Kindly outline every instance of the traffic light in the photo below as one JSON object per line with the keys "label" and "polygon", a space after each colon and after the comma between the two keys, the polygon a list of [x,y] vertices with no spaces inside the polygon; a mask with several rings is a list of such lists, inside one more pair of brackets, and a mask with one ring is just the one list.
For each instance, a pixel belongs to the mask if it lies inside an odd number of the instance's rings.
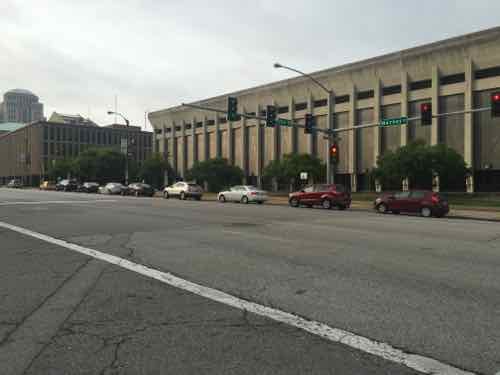
{"label": "traffic light", "polygon": [[500,92],[496,92],[491,94],[491,113],[492,117],[500,117]]}
{"label": "traffic light", "polygon": [[428,102],[424,103],[422,103],[420,107],[421,111],[421,125],[431,125],[432,123],[432,104]]}
{"label": "traffic light", "polygon": [[237,98],[233,97],[228,97],[228,107],[227,111],[228,113],[227,117],[229,121],[237,121],[238,119],[238,111],[237,106],[238,108],[238,102]]}
{"label": "traffic light", "polygon": [[330,147],[330,156],[332,161],[336,163],[337,161],[338,163],[338,146],[336,142],[334,142]]}
{"label": "traffic light", "polygon": [[277,111],[275,106],[269,105],[268,105],[266,109],[266,127],[274,127],[276,123]]}
{"label": "traffic light", "polygon": [[305,117],[305,125],[304,134],[312,134],[314,130],[315,126],[315,119],[313,115],[311,114],[306,114]]}

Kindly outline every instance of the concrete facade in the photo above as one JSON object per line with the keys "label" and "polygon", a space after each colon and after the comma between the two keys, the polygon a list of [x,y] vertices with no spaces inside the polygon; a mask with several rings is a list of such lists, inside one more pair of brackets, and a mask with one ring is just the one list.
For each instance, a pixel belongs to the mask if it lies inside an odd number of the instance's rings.
{"label": "concrete facade", "polygon": [[[24,184],[36,186],[44,179],[48,172],[50,165],[60,159],[74,158],[87,149],[96,147],[111,148],[120,151],[121,138],[126,138],[127,130],[124,125],[115,124],[104,127],[89,125],[63,124],[44,121],[38,121],[16,130],[0,136],[0,185],[7,183],[11,178],[20,178]],[[129,134],[131,158],[139,164],[151,156],[152,148],[152,133],[143,131],[140,127],[132,126],[128,130]]]}
{"label": "concrete facade", "polygon": [[[419,116],[421,102],[432,102],[434,114],[466,110],[489,106],[488,98],[492,91],[500,89],[500,28],[494,28],[310,74],[334,93],[332,121],[335,128],[353,127],[379,121],[384,118],[404,116]],[[155,130],[153,148],[166,156],[179,175],[183,176],[195,161],[221,156],[242,168],[249,183],[260,184],[263,169],[269,162],[291,152],[312,153],[325,160],[328,152],[327,141],[320,135],[305,135],[301,128],[265,128],[259,121],[248,119],[229,123],[224,115],[179,106],[150,113],[149,119]],[[378,156],[419,138],[430,144],[445,143],[459,152],[474,171],[477,188],[481,190],[500,190],[500,119],[491,117],[489,111],[473,114],[463,114],[434,118],[431,126],[421,126],[419,119],[397,128],[370,128],[340,133],[339,151],[340,157],[336,178],[354,191],[373,189],[373,183],[368,177],[370,171],[375,165]],[[316,117],[319,128],[328,127],[327,94],[307,78],[297,77],[192,103],[225,110],[228,96],[237,96],[240,112],[259,113],[269,104],[276,104],[280,109],[279,117],[291,119],[303,123],[305,113],[311,113]]]}

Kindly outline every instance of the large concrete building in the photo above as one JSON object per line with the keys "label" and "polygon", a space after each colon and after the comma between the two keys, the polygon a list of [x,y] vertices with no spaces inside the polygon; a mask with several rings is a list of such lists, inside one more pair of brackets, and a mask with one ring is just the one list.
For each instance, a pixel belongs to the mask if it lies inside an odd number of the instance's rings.
{"label": "large concrete building", "polygon": [[4,95],[4,101],[0,105],[0,122],[8,122],[27,123],[42,120],[44,116],[43,108],[43,104],[39,102],[39,97],[27,90],[21,89],[15,89],[6,92]]}
{"label": "large concrete building", "polygon": [[131,126],[127,129],[124,125],[115,124],[103,127],[86,124],[38,121],[4,134],[0,134],[0,185],[7,183],[10,179],[15,178],[21,179],[24,184],[36,186],[45,178],[51,165],[60,159],[77,157],[82,151],[96,147],[111,148],[118,151],[122,149],[121,145],[129,133],[129,152],[133,160],[140,164],[151,155],[152,145],[152,133],[143,131],[139,127]]}
{"label": "large concrete building", "polygon": [[[251,114],[260,113],[270,104],[276,105],[280,117],[303,122],[305,113],[313,113],[319,127],[324,128],[330,123],[335,128],[353,127],[399,116],[419,117],[421,102],[432,102],[434,114],[467,110],[489,106],[489,94],[500,87],[500,28],[495,28],[313,73],[314,78],[333,92],[332,111],[328,113],[327,94],[307,77],[297,77],[192,103],[225,110],[228,96],[238,97],[239,110]],[[153,149],[166,155],[175,170],[183,177],[195,161],[222,156],[242,168],[249,183],[262,183],[262,169],[271,161],[289,153],[312,153],[326,160],[328,153],[327,141],[320,135],[306,135],[298,128],[266,128],[257,120],[242,119],[236,122],[228,122],[224,115],[179,106],[150,113],[149,119],[155,130]],[[473,113],[433,118],[432,126],[422,126],[419,120],[410,121],[408,125],[390,128],[366,128],[341,133],[339,148],[340,159],[337,170],[336,180],[349,185],[353,191],[374,188],[368,177],[379,155],[420,138],[429,144],[445,143],[458,151],[474,171],[474,185],[477,190],[500,190],[500,119],[491,117],[489,112]]]}

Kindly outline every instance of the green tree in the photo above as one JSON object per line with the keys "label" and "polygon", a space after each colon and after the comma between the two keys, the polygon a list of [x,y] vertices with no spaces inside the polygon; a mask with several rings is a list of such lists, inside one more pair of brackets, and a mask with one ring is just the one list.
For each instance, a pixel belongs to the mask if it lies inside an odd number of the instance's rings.
{"label": "green tree", "polygon": [[267,165],[263,172],[264,177],[277,178],[280,184],[292,184],[296,188],[299,181],[301,172],[307,172],[309,177],[311,177],[313,181],[318,182],[325,179],[326,170],[326,166],[318,157],[308,154],[287,154],[280,160],[273,161]]}
{"label": "green tree", "polygon": [[200,184],[207,183],[209,191],[215,192],[219,191],[223,188],[231,185],[240,184],[244,175],[241,168],[229,164],[227,160],[222,158],[216,158],[195,163],[191,169],[187,172],[186,176],[188,180],[194,180]]}
{"label": "green tree", "polygon": [[165,172],[169,173],[168,174],[169,178],[173,177],[173,173],[172,169],[167,161],[162,158],[160,154],[154,154],[153,156],[143,162],[138,174],[139,179],[142,180],[156,188],[161,188],[163,185]]}
{"label": "green tree", "polygon": [[50,166],[48,173],[50,179],[54,181],[67,178],[69,176],[71,177],[75,175],[76,166],[74,159],[57,159],[54,164]]}
{"label": "green tree", "polygon": [[377,163],[377,167],[373,171],[374,177],[380,179],[384,189],[400,189],[403,178],[408,177],[412,188],[431,189],[433,172],[439,174],[441,189],[445,190],[454,188],[463,185],[466,169],[466,165],[462,156],[453,149],[443,144],[432,146],[428,146],[424,142],[419,140],[402,147],[394,151],[389,151],[380,156]]}
{"label": "green tree", "polygon": [[[75,174],[80,180],[91,181],[95,181],[101,184],[112,181],[120,182],[124,180],[125,162],[125,156],[116,150],[100,148],[102,149],[90,149],[81,153],[74,163]],[[131,163],[129,170],[134,171],[133,167],[133,163]],[[133,176],[133,172],[129,175]]]}

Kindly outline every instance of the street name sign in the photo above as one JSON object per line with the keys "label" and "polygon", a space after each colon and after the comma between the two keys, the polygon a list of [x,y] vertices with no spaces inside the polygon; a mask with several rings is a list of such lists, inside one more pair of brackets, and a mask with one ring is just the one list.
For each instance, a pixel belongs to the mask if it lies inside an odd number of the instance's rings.
{"label": "street name sign", "polygon": [[406,117],[398,117],[400,118],[395,118],[385,119],[381,120],[380,125],[380,127],[383,127],[398,126],[407,124],[408,120],[408,118]]}

